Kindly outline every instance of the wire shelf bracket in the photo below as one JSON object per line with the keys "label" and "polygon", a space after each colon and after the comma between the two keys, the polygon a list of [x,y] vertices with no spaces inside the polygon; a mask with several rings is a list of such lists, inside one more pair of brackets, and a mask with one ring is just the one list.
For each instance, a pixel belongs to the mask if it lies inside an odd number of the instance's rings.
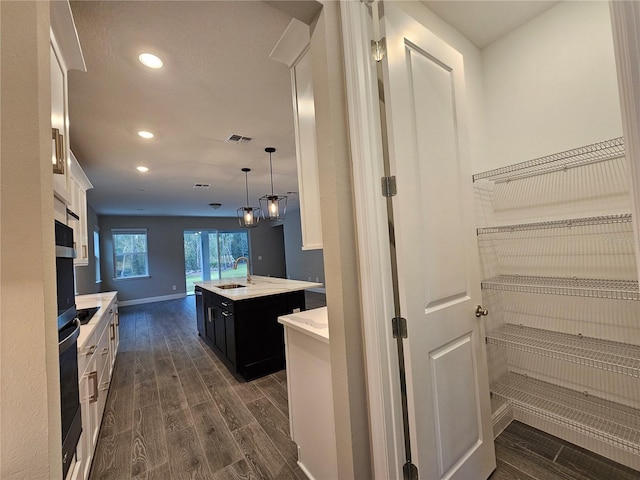
{"label": "wire shelf bracket", "polygon": [[508,402],[515,408],[530,414],[553,422],[605,443],[636,455],[640,455],[640,411],[632,408],[525,376],[511,372],[491,385],[491,390],[494,397]]}
{"label": "wire shelf bracket", "polygon": [[493,181],[497,183],[504,182],[576,167],[603,161],[624,157],[625,153],[624,141],[623,136],[589,145],[507,166],[480,173],[473,175],[473,181],[484,179]]}
{"label": "wire shelf bracket", "polygon": [[537,294],[571,296],[620,300],[640,301],[640,295],[638,281],[628,280],[612,280],[579,278],[522,276],[518,275],[500,275],[481,282],[481,289],[486,290],[494,290]]}
{"label": "wire shelf bracket", "polygon": [[513,324],[506,324],[486,334],[486,344],[492,344],[520,351],[614,373],[640,378],[640,346],[576,335],[567,334]]}

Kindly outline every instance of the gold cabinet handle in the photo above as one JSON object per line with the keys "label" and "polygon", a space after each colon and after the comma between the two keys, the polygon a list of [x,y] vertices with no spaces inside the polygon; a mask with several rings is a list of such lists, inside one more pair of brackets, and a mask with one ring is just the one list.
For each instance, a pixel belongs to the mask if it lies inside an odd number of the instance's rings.
{"label": "gold cabinet handle", "polygon": [[93,382],[93,392],[91,396],[89,398],[89,403],[95,403],[98,399],[98,376],[97,371],[93,371],[88,375],[88,379]]}

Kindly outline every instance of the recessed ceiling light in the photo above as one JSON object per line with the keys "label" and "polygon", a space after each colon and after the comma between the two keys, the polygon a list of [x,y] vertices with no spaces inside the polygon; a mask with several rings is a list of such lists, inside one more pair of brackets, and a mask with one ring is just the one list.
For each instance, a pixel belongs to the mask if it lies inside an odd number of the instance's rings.
{"label": "recessed ceiling light", "polygon": [[142,131],[138,131],[138,135],[142,138],[146,139],[150,139],[154,137],[154,135],[152,132],[141,130]]}
{"label": "recessed ceiling light", "polygon": [[135,168],[140,172],[147,172],[149,169],[147,167],[143,166],[139,166]]}
{"label": "recessed ceiling light", "polygon": [[163,61],[157,56],[153,54],[144,52],[140,54],[138,58],[141,63],[150,68],[157,69],[161,68],[163,65]]}

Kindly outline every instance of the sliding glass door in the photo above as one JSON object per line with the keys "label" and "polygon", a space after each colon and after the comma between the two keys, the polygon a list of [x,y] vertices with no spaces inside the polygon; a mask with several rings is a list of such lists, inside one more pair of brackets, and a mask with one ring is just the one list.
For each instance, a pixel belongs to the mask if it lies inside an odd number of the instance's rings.
{"label": "sliding glass door", "polygon": [[187,294],[193,294],[195,283],[203,281],[246,276],[247,268],[245,261],[239,262],[237,270],[233,269],[235,260],[242,256],[249,257],[249,244],[247,231],[189,230],[184,232],[184,245],[186,288]]}

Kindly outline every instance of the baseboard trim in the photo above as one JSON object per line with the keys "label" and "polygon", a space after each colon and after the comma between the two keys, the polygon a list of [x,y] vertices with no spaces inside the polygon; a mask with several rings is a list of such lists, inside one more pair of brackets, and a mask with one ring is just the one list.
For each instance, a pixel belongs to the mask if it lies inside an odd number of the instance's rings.
{"label": "baseboard trim", "polygon": [[186,297],[186,293],[178,293],[180,294],[175,294],[160,296],[135,299],[122,301],[120,299],[118,302],[118,306],[120,307],[151,303],[165,301],[170,300],[181,299]]}

